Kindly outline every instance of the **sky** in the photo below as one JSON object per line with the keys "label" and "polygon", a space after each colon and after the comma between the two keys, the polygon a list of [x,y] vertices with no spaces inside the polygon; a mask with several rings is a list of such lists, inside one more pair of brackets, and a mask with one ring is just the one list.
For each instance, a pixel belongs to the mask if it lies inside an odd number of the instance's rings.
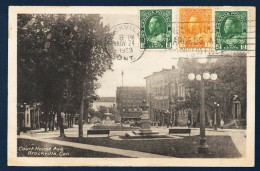
{"label": "sky", "polygon": [[[123,79],[123,86],[145,86],[145,81],[144,77],[151,75],[154,72],[161,71],[163,68],[168,69],[172,68],[172,66],[177,64],[178,60],[175,58],[178,57],[178,53],[170,51],[164,50],[150,50],[145,51],[140,59],[132,63],[128,61],[120,60],[114,60],[113,62],[112,71],[109,70],[105,72],[103,76],[99,78],[98,82],[101,84],[101,88],[99,88],[96,92],[99,96],[103,97],[114,96],[116,95],[116,87],[122,86],[122,77],[121,73],[124,72]],[[109,15],[102,15],[103,18],[102,21],[104,24],[108,24],[112,27],[122,23],[130,23],[138,26],[139,18],[138,20],[138,15],[119,15],[121,16],[111,14]],[[136,53],[135,56],[137,59],[141,53]]]}

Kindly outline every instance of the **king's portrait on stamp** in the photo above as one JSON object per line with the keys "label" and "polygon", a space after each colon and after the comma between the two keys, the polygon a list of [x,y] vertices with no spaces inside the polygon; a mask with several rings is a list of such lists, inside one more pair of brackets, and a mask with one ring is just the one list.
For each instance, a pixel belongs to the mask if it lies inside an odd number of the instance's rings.
{"label": "king's portrait on stamp", "polygon": [[162,18],[158,16],[154,16],[150,19],[149,23],[149,27],[148,25],[149,32],[147,33],[148,37],[148,40],[153,43],[162,42],[165,40],[166,34],[166,23],[162,22],[164,21],[163,18]]}
{"label": "king's portrait on stamp", "polygon": [[216,37],[216,50],[246,50],[247,48],[247,11],[216,11],[215,18],[216,16],[216,29],[215,33]]}
{"label": "king's portrait on stamp", "polygon": [[171,24],[172,18],[172,14],[171,10],[141,10],[140,13],[141,39],[140,37],[141,45],[141,49],[168,49],[172,47],[172,22]]}
{"label": "king's portrait on stamp", "polygon": [[212,10],[210,9],[206,9],[186,8],[181,8],[180,11],[179,18],[179,47],[182,48],[210,48],[212,45],[212,25],[211,21],[212,17]]}

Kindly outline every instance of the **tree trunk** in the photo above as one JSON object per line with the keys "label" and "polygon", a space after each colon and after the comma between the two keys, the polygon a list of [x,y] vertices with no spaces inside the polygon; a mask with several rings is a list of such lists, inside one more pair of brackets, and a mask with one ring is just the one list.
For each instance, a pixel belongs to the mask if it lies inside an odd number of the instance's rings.
{"label": "tree trunk", "polygon": [[83,121],[84,107],[84,94],[82,94],[81,104],[80,109],[79,118],[78,122],[79,126],[79,138],[82,138],[83,136]]}
{"label": "tree trunk", "polygon": [[63,123],[65,123],[66,126],[67,122],[67,113],[65,112],[64,111],[65,115],[64,117],[63,120],[64,118]]}
{"label": "tree trunk", "polygon": [[59,114],[59,110],[57,110],[57,120],[56,129],[59,130],[60,119]]}
{"label": "tree trunk", "polygon": [[61,106],[59,106],[58,115],[59,121],[60,133],[60,137],[66,137],[64,131],[63,122],[63,118],[61,116]]}
{"label": "tree trunk", "polygon": [[86,108],[85,120],[88,125],[88,116],[89,112],[88,114],[89,110],[89,101],[86,102],[86,106],[85,110]]}
{"label": "tree trunk", "polygon": [[81,101],[80,110],[78,122],[79,128],[79,138],[82,138],[83,136],[83,122],[84,108],[84,104],[85,88],[85,79],[83,80],[82,89],[82,94]]}
{"label": "tree trunk", "polygon": [[55,115],[56,111],[54,112],[53,113],[53,117],[52,115],[53,119],[52,126],[52,131],[54,131],[55,123]]}
{"label": "tree trunk", "polygon": [[72,126],[73,128],[74,120],[74,113],[72,116]]}
{"label": "tree trunk", "polygon": [[70,114],[69,117],[69,127],[72,128],[72,114]]}
{"label": "tree trunk", "polygon": [[45,132],[47,132],[48,122],[48,110],[46,110],[45,113]]}
{"label": "tree trunk", "polygon": [[70,122],[69,124],[70,120],[69,119],[70,115],[71,114],[67,113],[67,125],[69,129],[70,127]]}
{"label": "tree trunk", "polygon": [[49,131],[51,131],[52,123],[52,110],[49,115]]}

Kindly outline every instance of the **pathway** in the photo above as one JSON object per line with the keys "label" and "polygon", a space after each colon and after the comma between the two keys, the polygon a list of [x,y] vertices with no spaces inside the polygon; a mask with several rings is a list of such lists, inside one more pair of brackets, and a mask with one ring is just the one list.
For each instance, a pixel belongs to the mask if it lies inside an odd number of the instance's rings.
{"label": "pathway", "polygon": [[62,141],[58,140],[34,137],[23,135],[19,137],[21,138],[28,139],[38,141],[49,143],[57,144],[58,145],[65,146],[82,149],[86,150],[90,150],[100,152],[108,153],[113,154],[130,157],[135,158],[170,158],[170,156],[166,156],[148,153],[130,150],[126,150],[122,149],[108,147],[100,146],[85,144],[72,142]]}

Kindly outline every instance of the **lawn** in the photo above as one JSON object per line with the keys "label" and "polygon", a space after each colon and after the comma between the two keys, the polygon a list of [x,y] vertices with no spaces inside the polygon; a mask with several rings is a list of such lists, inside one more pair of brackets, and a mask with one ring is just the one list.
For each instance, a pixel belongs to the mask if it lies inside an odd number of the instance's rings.
{"label": "lawn", "polygon": [[18,146],[17,152],[17,156],[20,157],[79,157],[104,158],[102,157],[111,158],[116,158],[114,157],[121,158],[126,156],[122,156],[108,153],[97,152],[89,150],[79,149],[70,147],[62,146],[50,143],[47,143],[39,141],[24,139],[20,139],[20,137],[17,141],[17,148]]}
{"label": "lawn", "polygon": [[235,146],[230,136],[207,136],[207,142],[210,147],[209,150],[209,154],[203,154],[197,153],[199,142],[200,136],[188,136],[181,139],[172,139],[150,140],[112,140],[109,138],[90,137],[86,138],[74,138],[70,137],[60,138],[55,138],[60,140],[81,143],[109,147],[145,152],[175,157],[184,158],[237,158],[241,157],[241,155]]}

